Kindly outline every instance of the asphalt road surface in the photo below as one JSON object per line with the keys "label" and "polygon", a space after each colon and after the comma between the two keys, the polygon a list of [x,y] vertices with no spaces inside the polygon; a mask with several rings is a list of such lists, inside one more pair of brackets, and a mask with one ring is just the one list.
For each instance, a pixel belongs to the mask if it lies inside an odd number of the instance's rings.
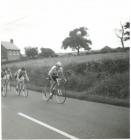
{"label": "asphalt road surface", "polygon": [[67,99],[65,104],[58,104],[53,100],[47,102],[42,100],[42,97],[40,93],[31,91],[29,93],[29,97],[26,98],[22,96],[16,96],[13,89],[12,92],[7,95],[7,97],[2,97],[2,138],[5,139],[86,139],[91,138],[95,139],[100,138],[129,138],[130,134],[130,125],[129,121],[130,117],[129,116],[130,112],[129,108],[97,103],[72,99]]}

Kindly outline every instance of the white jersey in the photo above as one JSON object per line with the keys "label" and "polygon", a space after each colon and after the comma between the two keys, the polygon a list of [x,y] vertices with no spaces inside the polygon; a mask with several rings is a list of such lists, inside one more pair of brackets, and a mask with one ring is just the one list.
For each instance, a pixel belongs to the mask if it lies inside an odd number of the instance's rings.
{"label": "white jersey", "polygon": [[57,75],[58,77],[59,74],[63,74],[63,68],[62,67],[58,68],[56,67],[58,66],[53,66],[50,70],[48,74],[51,75]]}
{"label": "white jersey", "polygon": [[29,80],[28,76],[26,72],[27,71],[23,72],[22,71],[20,68],[15,74],[18,80],[19,79],[24,80],[26,78],[28,80]]}

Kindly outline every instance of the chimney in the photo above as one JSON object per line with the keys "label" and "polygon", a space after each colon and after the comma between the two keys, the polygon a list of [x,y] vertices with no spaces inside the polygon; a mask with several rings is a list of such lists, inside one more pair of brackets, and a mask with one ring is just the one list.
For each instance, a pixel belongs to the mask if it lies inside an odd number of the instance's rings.
{"label": "chimney", "polygon": [[14,44],[13,43],[13,39],[10,39],[10,43]]}

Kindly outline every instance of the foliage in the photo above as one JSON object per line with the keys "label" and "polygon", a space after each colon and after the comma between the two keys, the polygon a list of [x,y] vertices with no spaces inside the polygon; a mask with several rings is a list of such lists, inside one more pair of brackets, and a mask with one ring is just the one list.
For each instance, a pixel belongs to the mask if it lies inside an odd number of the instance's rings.
{"label": "foliage", "polygon": [[[124,58],[120,57],[119,58],[115,57],[113,58],[114,54],[110,59],[105,59],[99,60],[98,58],[93,60],[91,58],[90,61],[87,61],[87,58],[89,59],[91,57],[83,57],[86,58],[86,61],[80,61],[81,56],[80,56],[75,57],[75,61],[70,61],[71,63],[67,62],[67,58],[64,58],[66,62],[66,65],[64,65],[64,71],[67,73],[66,76],[68,80],[66,87],[67,91],[74,91],[74,93],[78,92],[77,95],[78,98],[84,99],[90,95],[100,96],[104,98],[106,97],[115,98],[128,99],[129,97],[129,68],[129,57]],[[31,63],[27,65],[26,66],[24,62],[24,65],[30,78],[30,84],[32,88],[36,87],[40,89],[40,87],[46,86],[46,79],[48,72],[52,65],[51,60],[55,63],[54,58],[52,59],[42,59],[43,65],[42,64],[38,65],[40,60],[34,62],[38,64],[32,66]],[[11,69],[13,73],[20,67],[17,65],[13,65]],[[77,63],[77,57],[79,58],[79,63]],[[75,93],[72,97],[76,97]],[[93,55],[93,58],[97,56]],[[56,62],[59,59],[57,58]],[[46,66],[45,64],[49,63]],[[83,97],[83,93],[85,93],[84,95]],[[79,97],[78,95],[79,92]]]}
{"label": "foliage", "polygon": [[121,73],[126,71],[128,70],[129,72],[129,60],[128,58],[122,59],[124,58],[120,58],[118,59],[104,59],[100,61],[91,61],[87,63],[83,62],[85,63],[81,63],[77,64],[76,63],[68,65],[66,68],[66,69],[70,69],[76,74],[81,74],[85,75],[89,72],[95,72],[104,74],[103,73],[103,72],[109,74]]}
{"label": "foliage", "polygon": [[52,49],[48,48],[41,48],[40,51],[41,49],[41,54],[40,52],[39,56],[46,57],[53,57],[57,55],[55,53]]}
{"label": "foliage", "polygon": [[130,87],[129,84],[129,73],[127,72],[125,72],[121,74],[119,73],[117,73],[113,75],[99,81],[96,81],[93,87],[89,89],[88,94],[94,94],[106,96],[121,98],[128,98],[129,96],[130,91],[129,88]]}
{"label": "foliage", "polygon": [[38,56],[38,48],[36,47],[26,47],[25,49],[25,53],[27,57],[32,58],[34,58]]}
{"label": "foliage", "polygon": [[130,39],[130,22],[126,22],[125,24],[121,24],[121,28],[120,29],[116,29],[117,32],[116,35],[120,40],[122,45],[122,48],[125,48],[124,41],[126,41]]}
{"label": "foliage", "polygon": [[108,53],[113,51],[113,49],[111,47],[107,46],[106,46],[99,51],[102,53]]}
{"label": "foliage", "polygon": [[124,36],[124,41],[126,41],[130,39],[130,22],[126,22],[126,24],[124,26],[125,31],[124,34],[125,38]]}
{"label": "foliage", "polygon": [[115,60],[107,59],[100,61],[94,61],[86,63],[68,65],[65,69],[68,70],[69,68],[71,69],[73,74],[72,74],[68,84],[67,87],[68,88],[75,91],[87,91],[87,94],[93,94],[105,96],[120,98],[128,98],[129,96],[129,59],[125,58],[127,59],[117,59]]}
{"label": "foliage", "polygon": [[87,32],[87,28],[83,27],[82,27],[78,29],[73,29],[75,30],[71,31],[70,30],[69,37],[67,37],[63,40],[62,44],[62,48],[67,49],[69,47],[73,49],[71,50],[77,50],[77,54],[79,55],[79,51],[82,47],[83,48],[86,50],[90,50],[91,48],[88,46],[92,44],[91,40],[86,38],[88,36]]}

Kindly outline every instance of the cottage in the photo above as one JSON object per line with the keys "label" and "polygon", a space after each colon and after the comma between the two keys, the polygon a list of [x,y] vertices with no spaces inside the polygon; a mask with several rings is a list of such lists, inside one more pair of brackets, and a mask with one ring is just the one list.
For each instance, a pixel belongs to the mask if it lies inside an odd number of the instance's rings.
{"label": "cottage", "polygon": [[12,38],[10,41],[10,42],[5,41],[1,41],[1,61],[9,61],[16,60],[20,59],[20,50],[14,43]]}

